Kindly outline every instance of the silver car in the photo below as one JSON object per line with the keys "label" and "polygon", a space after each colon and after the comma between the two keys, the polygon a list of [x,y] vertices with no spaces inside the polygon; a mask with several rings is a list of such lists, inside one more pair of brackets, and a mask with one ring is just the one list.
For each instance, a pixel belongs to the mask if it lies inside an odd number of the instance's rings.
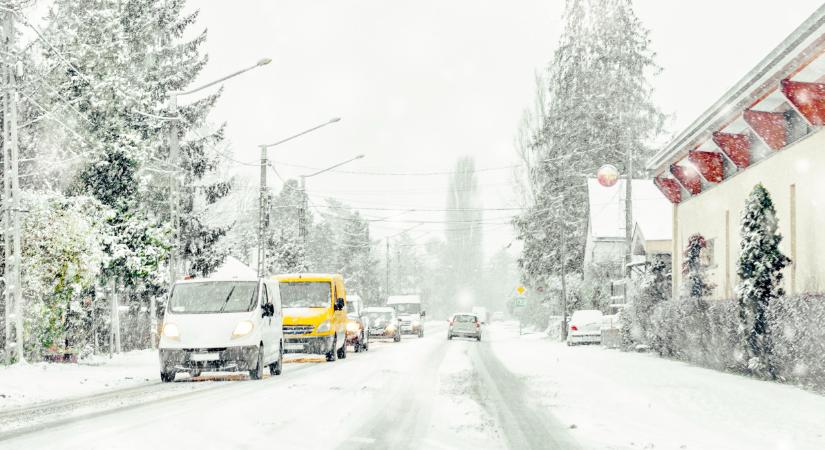
{"label": "silver car", "polygon": [[477,316],[471,313],[456,313],[449,319],[448,340],[450,340],[454,337],[463,337],[474,338],[479,342],[481,339],[481,324]]}

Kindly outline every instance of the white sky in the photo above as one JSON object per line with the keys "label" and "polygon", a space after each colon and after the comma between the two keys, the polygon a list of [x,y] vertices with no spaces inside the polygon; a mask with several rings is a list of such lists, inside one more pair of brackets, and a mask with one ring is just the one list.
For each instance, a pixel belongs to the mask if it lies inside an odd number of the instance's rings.
{"label": "white sky", "polygon": [[[521,112],[533,101],[534,71],[544,69],[552,56],[560,28],[563,1],[395,0],[253,0],[239,1],[191,0],[189,7],[201,9],[199,26],[208,28],[210,63],[200,79],[208,81],[269,56],[274,63],[228,82],[211,120],[228,122],[227,136],[237,159],[256,163],[259,143],[272,142],[339,115],[343,121],[269,151],[273,161],[323,168],[363,152],[367,157],[345,168],[356,171],[405,172],[450,171],[458,156],[473,155],[479,169],[517,164],[512,142]],[[674,116],[669,131],[676,132],[687,125],[761,59],[821,4],[814,0],[695,0],[688,2],[636,0],[636,11],[649,30],[663,73],[655,80],[656,100],[664,112]],[[307,180],[312,201],[320,203],[320,196],[334,196],[355,207],[445,208],[447,176],[358,176],[330,172]],[[485,207],[515,207],[510,169],[479,173]],[[486,229],[485,250],[492,252],[512,241],[508,225],[489,225]],[[372,225],[373,237],[380,238],[412,226],[410,222],[379,222]],[[444,224],[424,224],[411,233],[422,242],[444,228]],[[390,220],[443,220],[443,213],[406,213]],[[292,178],[307,171],[279,164],[281,174]],[[510,212],[487,212],[485,219],[500,224]],[[363,211],[369,217],[397,216],[401,211]],[[257,181],[258,173],[251,167],[243,172]],[[270,171],[270,182],[279,184]]]}

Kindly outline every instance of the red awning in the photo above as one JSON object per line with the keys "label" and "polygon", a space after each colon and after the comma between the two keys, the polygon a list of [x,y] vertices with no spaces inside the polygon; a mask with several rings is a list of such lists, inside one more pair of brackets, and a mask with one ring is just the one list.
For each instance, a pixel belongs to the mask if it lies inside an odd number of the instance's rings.
{"label": "red awning", "polygon": [[751,142],[750,137],[746,134],[735,134],[719,132],[712,133],[712,139],[733,162],[739,168],[748,168],[750,161],[750,154]]}
{"label": "red awning", "polygon": [[819,83],[798,82],[785,79],[781,81],[781,88],[784,95],[811,124],[817,126],[825,125],[825,84]]}
{"label": "red awning", "polygon": [[681,188],[677,181],[671,178],[667,178],[661,175],[654,178],[654,183],[671,203],[676,204],[681,203]]}
{"label": "red awning", "polygon": [[695,170],[675,164],[670,166],[670,171],[674,176],[688,191],[692,196],[701,193],[702,188],[700,176]]}
{"label": "red awning", "polygon": [[718,183],[724,180],[724,157],[720,152],[700,151],[689,151],[689,159],[696,167],[705,179],[710,182]]}
{"label": "red awning", "polygon": [[787,138],[786,121],[784,113],[763,111],[745,110],[743,113],[743,118],[771,149],[776,150],[782,149],[787,143]]}

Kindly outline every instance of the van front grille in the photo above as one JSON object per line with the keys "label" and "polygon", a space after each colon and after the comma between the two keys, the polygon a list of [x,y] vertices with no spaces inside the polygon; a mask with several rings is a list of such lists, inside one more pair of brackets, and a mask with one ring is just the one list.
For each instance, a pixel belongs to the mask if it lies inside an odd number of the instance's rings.
{"label": "van front grille", "polygon": [[283,333],[287,335],[299,335],[308,334],[312,333],[313,329],[313,325],[283,325]]}

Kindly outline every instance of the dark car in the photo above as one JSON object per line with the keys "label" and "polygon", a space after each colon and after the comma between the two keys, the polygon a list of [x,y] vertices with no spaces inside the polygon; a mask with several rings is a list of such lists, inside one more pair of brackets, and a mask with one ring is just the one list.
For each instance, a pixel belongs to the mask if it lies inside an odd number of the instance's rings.
{"label": "dark car", "polygon": [[363,309],[362,317],[364,316],[368,325],[368,332],[370,339],[391,339],[395,342],[401,342],[401,320],[397,315],[395,309],[388,307],[372,307]]}
{"label": "dark car", "polygon": [[346,337],[346,344],[353,346],[354,352],[359,352],[369,350],[369,335],[366,324],[367,321],[365,317],[355,312],[351,312],[347,314]]}

